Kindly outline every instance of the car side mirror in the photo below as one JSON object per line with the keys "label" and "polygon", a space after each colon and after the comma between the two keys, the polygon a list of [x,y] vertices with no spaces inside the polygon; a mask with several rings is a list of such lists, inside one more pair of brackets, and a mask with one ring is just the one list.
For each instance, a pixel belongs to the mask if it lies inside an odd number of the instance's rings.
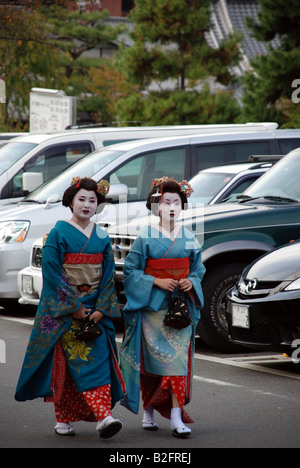
{"label": "car side mirror", "polygon": [[110,187],[109,193],[108,194],[106,200],[107,203],[118,202],[122,203],[127,202],[127,199],[129,195],[129,190],[127,185],[125,184],[112,184]]}
{"label": "car side mirror", "polygon": [[32,192],[41,185],[42,185],[44,181],[43,178],[43,174],[35,172],[24,172],[23,175],[23,191],[26,193],[30,193]]}

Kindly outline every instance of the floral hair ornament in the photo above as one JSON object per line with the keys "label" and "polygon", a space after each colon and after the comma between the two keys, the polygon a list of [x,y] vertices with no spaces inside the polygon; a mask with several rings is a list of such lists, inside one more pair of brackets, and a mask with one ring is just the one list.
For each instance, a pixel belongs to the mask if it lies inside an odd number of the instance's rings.
{"label": "floral hair ornament", "polygon": [[172,176],[171,178],[166,176],[163,177],[154,179],[152,182],[151,190],[152,190],[156,187],[157,188],[157,192],[156,193],[151,196],[153,197],[161,197],[162,195],[162,188],[163,184],[170,181],[174,181],[174,179]]}
{"label": "floral hair ornament", "polygon": [[[110,187],[110,186],[109,182],[105,180],[101,180],[97,185],[97,193],[103,196],[105,196],[109,193]],[[76,188],[79,188],[80,186],[81,181],[85,179],[89,179],[94,180],[86,176],[82,178],[78,176],[72,179],[71,185],[72,185],[76,184]]]}
{"label": "floral hair ornament", "polygon": [[179,183],[181,190],[186,196],[188,199],[191,196],[194,191],[191,185],[187,180],[184,180],[180,183]]}
{"label": "floral hair ornament", "polygon": [[110,187],[110,185],[108,181],[103,179],[97,185],[97,192],[101,195],[105,196],[109,193]]}
{"label": "floral hair ornament", "polygon": [[158,178],[153,180],[151,189],[157,188],[157,193],[152,195],[154,197],[161,197],[162,195],[162,187],[164,183],[172,181],[172,182],[176,182],[180,187],[182,193],[184,193],[187,198],[191,196],[191,195],[194,191],[191,186],[187,180],[184,180],[180,183],[176,181],[173,177],[169,177],[165,176],[164,177]]}

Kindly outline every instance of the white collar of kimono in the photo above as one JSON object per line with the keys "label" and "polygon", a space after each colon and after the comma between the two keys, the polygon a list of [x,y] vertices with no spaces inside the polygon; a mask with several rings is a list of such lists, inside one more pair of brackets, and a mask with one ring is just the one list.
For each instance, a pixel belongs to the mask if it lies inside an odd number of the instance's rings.
{"label": "white collar of kimono", "polygon": [[94,222],[90,222],[84,230],[80,225],[71,220],[66,220],[66,222],[70,224],[80,231],[81,232],[88,238],[89,238],[93,230],[94,226]]}
{"label": "white collar of kimono", "polygon": [[161,232],[164,236],[172,240],[173,241],[178,235],[182,226],[181,224],[175,225],[174,230],[171,232],[168,231],[158,224],[157,224],[150,226],[157,230]]}

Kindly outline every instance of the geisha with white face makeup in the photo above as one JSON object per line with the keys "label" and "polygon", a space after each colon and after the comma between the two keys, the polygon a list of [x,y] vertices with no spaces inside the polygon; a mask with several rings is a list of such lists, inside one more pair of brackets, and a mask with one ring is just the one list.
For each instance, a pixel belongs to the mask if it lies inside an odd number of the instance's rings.
{"label": "geisha with white face makeup", "polygon": [[[170,421],[171,430],[174,437],[185,438],[191,434],[191,429],[185,424],[193,422],[183,408],[191,398],[192,364],[196,327],[200,316],[199,310],[203,302],[201,283],[205,270],[201,260],[201,247],[196,237],[178,221],[182,210],[187,208],[187,198],[192,192],[191,186],[185,181],[178,183],[172,178],[164,177],[153,181],[146,205],[153,215],[159,217],[159,223],[148,226],[133,244],[124,264],[125,290],[127,302],[123,310],[126,326],[126,335],[120,351],[122,371],[126,382],[127,394],[121,404],[137,414],[139,410],[140,390],[142,395],[144,413],[142,424],[143,429],[151,431],[159,429],[155,417],[155,410]],[[172,298],[180,296],[185,298],[191,317],[191,324],[179,330],[166,325],[164,321]]]}
{"label": "geisha with white face makeup", "polygon": [[[101,439],[107,439],[118,433],[122,427],[121,421],[112,417],[112,408],[125,394],[126,390],[116,356],[118,352],[115,340],[115,333],[112,320],[121,316],[117,300],[114,282],[115,271],[111,244],[107,233],[91,220],[100,204],[104,204],[109,188],[109,183],[105,180],[98,182],[87,177],[75,177],[64,193],[62,203],[71,209],[72,218],[58,221],[47,237],[43,250],[42,270],[43,274],[43,287],[34,325],[18,384],[15,397],[19,402],[42,397],[48,402],[53,402],[57,423],[54,431],[61,436],[70,436],[76,434],[72,423],[81,420],[97,422],[96,429]],[[82,326],[88,322],[98,329],[98,336],[76,337]]]}
{"label": "geisha with white face makeup", "polygon": [[160,226],[169,231],[170,232],[174,230],[174,226],[179,217],[182,210],[182,202],[179,194],[175,193],[170,193],[168,192],[163,194],[159,203],[159,208]]}

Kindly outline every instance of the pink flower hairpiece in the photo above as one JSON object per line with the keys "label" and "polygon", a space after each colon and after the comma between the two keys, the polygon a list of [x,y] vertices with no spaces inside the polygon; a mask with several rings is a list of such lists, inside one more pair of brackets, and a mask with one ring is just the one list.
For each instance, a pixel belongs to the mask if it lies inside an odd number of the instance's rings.
{"label": "pink flower hairpiece", "polygon": [[181,190],[186,196],[188,199],[191,196],[194,191],[191,185],[187,180],[184,180],[180,183],[179,183]]}
{"label": "pink flower hairpiece", "polygon": [[[152,196],[161,196],[162,194],[162,185],[167,182],[171,182],[169,181],[175,182],[180,186],[181,192],[182,192],[187,196],[185,197],[190,197],[191,195],[194,191],[191,186],[187,180],[183,180],[181,183],[177,182],[173,177],[169,177],[165,176],[163,177],[154,179],[152,182],[152,186],[151,189],[157,188],[157,193]],[[161,189],[159,192],[159,188]]]}
{"label": "pink flower hairpiece", "polygon": [[[103,196],[105,196],[109,193],[110,187],[110,186],[109,182],[105,180],[101,180],[98,184],[97,182],[97,193]],[[81,181],[85,179],[89,179],[94,180],[86,176],[82,178],[78,176],[72,179],[71,185],[72,185],[76,184],[76,188],[79,188],[80,186]]]}

